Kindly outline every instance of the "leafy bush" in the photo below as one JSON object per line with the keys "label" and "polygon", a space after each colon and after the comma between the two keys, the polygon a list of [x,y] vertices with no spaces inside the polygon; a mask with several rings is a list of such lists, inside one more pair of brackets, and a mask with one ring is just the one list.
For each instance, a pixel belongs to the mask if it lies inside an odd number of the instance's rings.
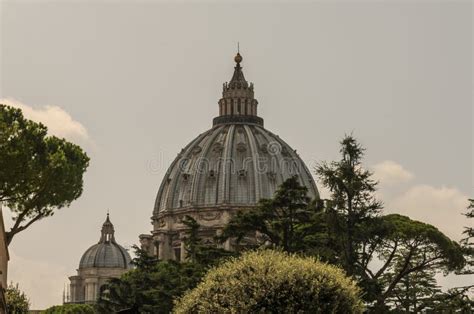
{"label": "leafy bush", "polygon": [[363,306],[359,296],[360,290],[352,280],[345,276],[344,272],[337,267],[325,264],[313,258],[306,258],[277,251],[266,250],[245,253],[239,258],[234,258],[209,271],[200,284],[177,301],[174,309],[175,313],[258,313],[262,312],[277,313],[362,313]]}
{"label": "leafy bush", "polygon": [[49,308],[42,312],[42,314],[95,314],[96,312],[93,307],[92,305],[84,304],[64,304],[66,305],[61,305],[53,306]]}
{"label": "leafy bush", "polygon": [[29,300],[25,293],[20,290],[18,284],[14,285],[11,281],[5,292],[5,296],[8,310],[11,313],[20,314],[24,314],[28,313],[29,308],[30,304]]}

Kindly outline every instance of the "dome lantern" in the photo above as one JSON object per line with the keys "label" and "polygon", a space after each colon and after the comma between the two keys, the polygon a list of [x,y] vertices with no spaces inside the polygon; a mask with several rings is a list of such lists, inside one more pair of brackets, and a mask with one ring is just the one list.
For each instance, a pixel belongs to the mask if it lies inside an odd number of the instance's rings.
{"label": "dome lantern", "polygon": [[248,83],[245,78],[242,69],[241,63],[243,58],[239,51],[233,60],[236,62],[233,75],[230,81],[223,84],[222,98],[218,101],[219,107],[219,116],[213,119],[213,125],[236,123],[250,123],[263,126],[263,119],[257,116],[257,108],[258,102],[254,97],[254,88],[253,83]]}
{"label": "dome lantern", "polygon": [[101,237],[99,243],[110,242],[115,242],[114,233],[114,227],[110,220],[109,215],[109,213],[107,213],[106,221],[103,224],[101,232]]}

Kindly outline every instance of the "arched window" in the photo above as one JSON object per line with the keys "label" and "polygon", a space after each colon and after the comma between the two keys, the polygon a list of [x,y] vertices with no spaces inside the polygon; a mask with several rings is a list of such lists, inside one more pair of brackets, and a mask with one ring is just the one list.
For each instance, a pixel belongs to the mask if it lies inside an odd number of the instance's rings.
{"label": "arched window", "polygon": [[173,246],[174,256],[176,261],[181,261],[181,246],[180,244]]}
{"label": "arched window", "polygon": [[234,101],[232,98],[231,103],[231,115],[235,114],[234,113]]}
{"label": "arched window", "polygon": [[237,113],[239,116],[241,113],[241,99],[239,98],[238,100]]}
{"label": "arched window", "polygon": [[248,99],[245,100],[244,114],[247,115],[248,115]]}

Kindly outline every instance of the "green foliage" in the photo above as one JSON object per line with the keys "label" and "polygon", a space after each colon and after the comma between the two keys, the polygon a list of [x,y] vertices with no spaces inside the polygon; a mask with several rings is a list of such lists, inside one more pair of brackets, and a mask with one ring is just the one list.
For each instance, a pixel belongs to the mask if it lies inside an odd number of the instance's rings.
{"label": "green foliage", "polygon": [[[346,136],[341,143],[341,161],[322,163],[317,167],[316,172],[320,180],[331,193],[330,199],[325,200],[325,209],[329,243],[334,248],[335,254],[333,263],[339,264],[356,279],[364,290],[364,299],[378,311],[387,311],[390,303],[397,299],[395,293],[400,290],[403,283],[410,282],[410,278],[417,274],[458,270],[464,263],[461,247],[433,226],[412,220],[405,216],[395,215],[379,216],[383,204],[374,198],[377,184],[371,177],[372,173],[362,168],[364,149],[352,136]],[[410,291],[416,291],[417,285],[408,286]],[[376,259],[381,266],[377,269],[374,264]],[[431,292],[426,291],[424,294],[436,293],[434,286]]]}
{"label": "green foliage", "polygon": [[[362,245],[363,250],[360,258],[357,262],[364,271],[359,279],[360,283],[366,289],[366,298],[369,302],[375,300],[375,308],[380,310],[387,307],[387,300],[395,298],[398,288],[401,284],[415,274],[423,272],[447,272],[459,269],[465,264],[461,248],[458,244],[447,237],[434,226],[417,221],[412,220],[407,217],[396,214],[382,216],[374,220],[373,228],[368,228],[372,233]],[[381,267],[369,267],[370,262],[374,259],[374,255],[378,257]],[[433,289],[432,293],[437,292]]]}
{"label": "green foliage", "polygon": [[215,265],[227,257],[236,256],[236,252],[230,252],[218,247],[215,243],[208,244],[204,244],[199,235],[200,226],[195,219],[190,216],[186,215],[182,222],[188,229],[185,233],[186,235],[184,239],[186,254],[186,259],[188,262],[195,263],[204,267],[207,267]]}
{"label": "green foliage", "polygon": [[[463,274],[472,275],[474,274],[474,229],[471,223],[471,227],[466,227],[463,233],[466,237],[461,240],[461,243],[466,260],[466,265],[464,269],[459,273]],[[474,218],[474,199],[469,199],[469,205],[467,211],[464,215],[470,219]]]}
{"label": "green foliage", "polygon": [[[249,244],[253,244],[256,246],[269,246],[280,249],[287,252],[302,252],[310,247],[314,249],[324,246],[318,245],[322,240],[318,237],[323,229],[322,219],[322,208],[318,202],[311,202],[307,195],[307,187],[300,185],[297,177],[291,177],[285,181],[277,190],[273,198],[260,200],[258,207],[249,211],[240,211],[231,219],[224,229],[220,238],[223,241],[229,238],[235,238],[238,244],[243,240],[248,239]],[[252,245],[247,245],[248,249]]]}
{"label": "green foliage", "polygon": [[318,261],[314,258],[305,258],[276,251],[268,250],[244,253],[240,258],[234,258],[209,271],[200,284],[193,290],[187,293],[178,301],[174,313],[289,313],[362,313],[363,305],[359,298],[359,289],[354,282],[345,276],[343,271],[334,266],[327,265]]}
{"label": "green foliage", "polygon": [[15,285],[11,282],[5,292],[5,295],[7,307],[9,313],[20,314],[24,314],[28,313],[30,304],[28,298],[25,293],[20,290],[18,284]]}
{"label": "green foliage", "polygon": [[[434,307],[437,297],[441,292],[439,287],[435,278],[436,273],[434,269],[423,269],[414,271],[403,276],[399,282],[395,286],[391,295],[393,295],[387,299],[386,303],[390,304],[392,309],[395,311],[410,313],[418,313],[426,309]],[[419,264],[422,257],[418,256],[409,263],[409,267],[413,267],[415,264]],[[396,267],[398,270],[402,266],[399,259]]]}
{"label": "green foliage", "polygon": [[473,286],[469,286],[465,287],[459,287],[451,289],[444,293],[439,294],[434,300],[433,304],[428,308],[426,312],[435,314],[440,313],[451,313],[472,314],[474,307],[474,300],[472,299],[473,293]]}
{"label": "green foliage", "polygon": [[382,208],[382,203],[377,200],[374,195],[377,184],[371,177],[372,173],[362,168],[362,160],[365,149],[351,136],[346,136],[341,142],[341,160],[329,163],[323,162],[316,167],[316,173],[322,183],[331,193],[330,199],[325,201],[325,208],[328,219],[328,224],[330,241],[335,250],[339,253],[335,262],[342,265],[349,275],[358,275],[361,271],[357,262],[361,248],[361,244],[367,236],[367,226]]}
{"label": "green foliage", "polygon": [[136,268],[126,273],[117,279],[111,279],[100,296],[97,304],[97,308],[100,313],[112,313],[124,310],[128,310],[133,313],[168,313],[172,310],[174,298],[181,296],[187,290],[195,287],[203,275],[205,270],[203,266],[195,263],[180,263],[173,261],[160,261],[148,256],[146,252],[135,247],[137,257],[133,261]]}
{"label": "green foliage", "polygon": [[84,304],[63,304],[65,305],[61,305],[53,306],[49,308],[42,312],[42,314],[93,314],[97,313],[92,305]]}
{"label": "green foliage", "polygon": [[20,110],[0,104],[0,199],[13,213],[15,223],[7,235],[7,243],[11,243],[13,236],[31,226],[34,222],[46,217],[53,215],[55,210],[69,205],[81,195],[83,187],[83,175],[88,166],[89,159],[79,146],[53,136],[47,136],[47,128],[43,125],[24,118]]}

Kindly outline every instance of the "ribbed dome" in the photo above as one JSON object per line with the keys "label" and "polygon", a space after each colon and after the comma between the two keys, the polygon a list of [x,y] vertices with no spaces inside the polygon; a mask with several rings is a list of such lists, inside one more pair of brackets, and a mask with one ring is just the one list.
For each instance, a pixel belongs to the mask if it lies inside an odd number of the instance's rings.
{"label": "ribbed dome", "polygon": [[95,267],[93,268],[100,268],[104,267],[109,268],[122,268],[126,269],[131,268],[131,258],[126,249],[116,243],[114,235],[114,228],[109,218],[109,214],[107,214],[107,218],[102,227],[100,242],[87,249],[80,260],[79,269]]}
{"label": "ribbed dome", "polygon": [[300,182],[308,188],[308,196],[312,198],[318,195],[317,188],[311,175],[304,163],[293,149],[276,135],[265,129],[260,125],[251,121],[238,122],[234,119],[217,124],[211,129],[201,134],[184,148],[178,155],[168,170],[160,186],[154,208],[154,214],[170,209],[190,207],[209,207],[225,205],[231,206],[235,205],[242,206],[254,205],[262,198],[271,198],[279,185],[288,178],[295,175],[299,178]]}
{"label": "ribbed dome", "polygon": [[110,243],[99,243],[94,245],[87,250],[83,255],[80,262],[79,268],[102,267],[130,268],[130,263],[131,259],[129,253],[121,246],[116,243],[108,242]]}

